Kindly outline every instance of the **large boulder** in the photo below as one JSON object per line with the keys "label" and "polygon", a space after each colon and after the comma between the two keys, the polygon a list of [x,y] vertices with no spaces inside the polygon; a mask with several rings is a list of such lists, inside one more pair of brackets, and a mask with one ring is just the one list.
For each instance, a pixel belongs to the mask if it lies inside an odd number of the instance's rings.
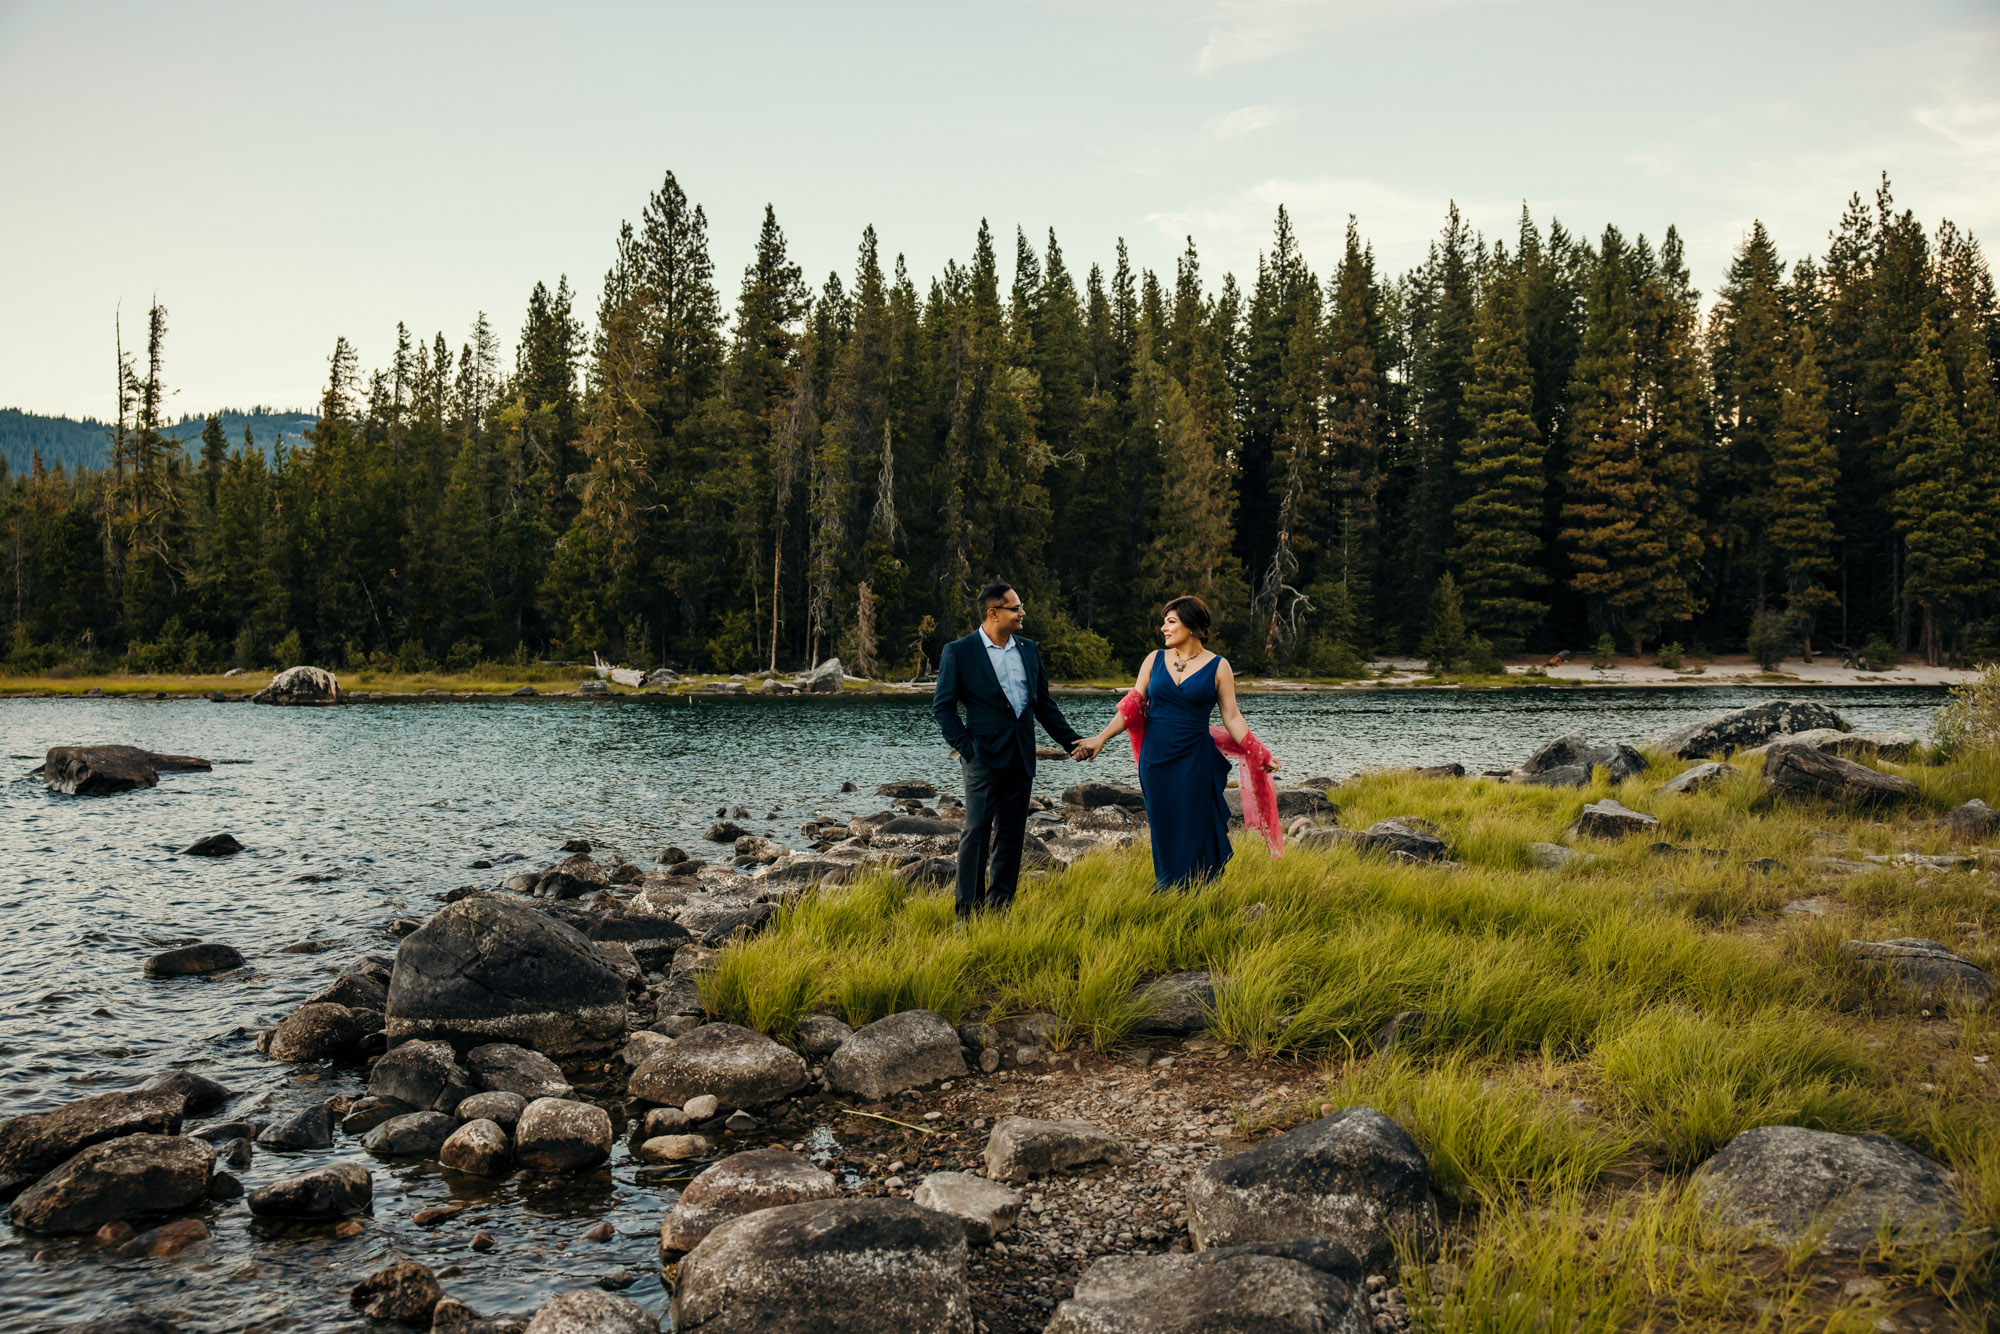
{"label": "large boulder", "polygon": [[324,1220],[368,1212],[372,1205],[372,1177],[367,1168],[355,1162],[338,1162],[285,1177],[250,1192],[246,1203],[251,1214],[259,1217],[304,1220]]}
{"label": "large boulder", "polygon": [[843,678],[842,662],[837,658],[831,658],[821,663],[798,679],[798,689],[804,693],[838,693],[842,688]]}
{"label": "large boulder", "polygon": [[420,1328],[429,1328],[433,1312],[443,1295],[436,1277],[428,1267],[413,1261],[402,1260],[393,1262],[365,1278],[350,1291],[350,1305],[370,1320],[383,1320]]}
{"label": "large boulder", "polygon": [[439,1148],[438,1159],[443,1167],[477,1176],[494,1177],[506,1175],[513,1167],[512,1143],[506,1131],[494,1120],[482,1118],[468,1121],[456,1129]]}
{"label": "large boulder", "polygon": [[437,1037],[464,1049],[491,1042],[513,1042],[551,1055],[604,1049],[623,1035],[626,1016],[626,982],[580,932],[530,907],[504,899],[477,896],[449,905],[400,943],[390,984],[386,1025],[390,1041]]}
{"label": "large boulder", "polygon": [[1122,1165],[1132,1161],[1131,1151],[1118,1137],[1096,1125],[1078,1120],[1044,1120],[1005,1115],[994,1124],[983,1157],[987,1177],[997,1181],[1022,1182],[1037,1176],[1099,1164]]}
{"label": "large boulder", "polygon": [[173,1068],[154,1076],[139,1087],[142,1092],[164,1092],[182,1097],[184,1115],[200,1115],[216,1109],[236,1095],[218,1082],[190,1070]]}
{"label": "large boulder", "polygon": [[297,1062],[349,1058],[359,1053],[370,1038],[382,1031],[384,1018],[380,1009],[354,1009],[342,1004],[310,1001],[297,1008],[272,1030],[265,1052],[274,1061]]}
{"label": "large boulder", "polygon": [[535,885],[534,894],[536,898],[565,900],[585,897],[608,889],[611,883],[606,868],[585,853],[577,853],[542,872]]}
{"label": "large boulder", "polygon": [[1967,838],[1984,838],[2000,832],[2000,811],[1981,799],[1973,798],[1956,807],[1944,817],[1944,822],[1956,835]]}
{"label": "large boulder", "polygon": [[966,1274],[967,1244],[959,1221],[902,1199],[824,1199],[760,1210],[718,1225],[680,1264],[673,1308],[674,1328],[682,1334],[874,1334],[886,1330],[923,1331],[927,1334],[971,1334],[974,1326]]}
{"label": "large boulder", "polygon": [[1197,1250],[1319,1236],[1340,1243],[1353,1253],[1368,1273],[1392,1273],[1395,1236],[1406,1235],[1422,1250],[1434,1248],[1439,1233],[1427,1159],[1397,1122],[1370,1107],[1349,1107],[1241,1153],[1209,1163],[1188,1183],[1189,1231]]}
{"label": "large boulder", "polygon": [[1557,738],[1538,748],[1521,766],[1521,775],[1532,779],[1554,774],[1560,770],[1581,769],[1583,783],[1572,784],[1566,773],[1561,782],[1549,781],[1542,784],[1550,786],[1587,785],[1594,768],[1604,767],[1611,782],[1616,783],[1644,773],[1647,766],[1644,757],[1631,746],[1621,743],[1594,745],[1580,734],[1572,733]]}
{"label": "large boulder", "polygon": [[1336,1244],[1315,1238],[1233,1247],[1191,1254],[1111,1255],[1098,1259],[1077,1282],[1073,1296],[1057,1308],[1044,1334],[1368,1334],[1374,1327],[1358,1285],[1363,1277],[1353,1256]]}
{"label": "large boulder", "polygon": [[959,1034],[945,1018],[929,1010],[911,1010],[894,1014],[864,1026],[841,1044],[825,1065],[826,1078],[833,1091],[877,1102],[897,1092],[967,1075]]}
{"label": "large boulder", "polygon": [[1703,761],[1691,766],[1663,784],[1660,790],[1665,793],[1678,794],[1693,794],[1715,786],[1728,779],[1738,776],[1741,771],[1735,766],[1725,762]]}
{"label": "large boulder", "polygon": [[1978,1008],[1991,1000],[1994,990],[1991,978],[1982,970],[1937,941],[1920,938],[1898,938],[1879,942],[1851,940],[1840,945],[1839,953],[1865,975],[1881,979],[1893,990],[1911,1002],[1924,1005],[1941,1004],[1955,999]]}
{"label": "large boulder", "polygon": [[331,1109],[322,1101],[268,1124],[256,1137],[256,1143],[265,1148],[282,1152],[312,1151],[330,1147],[333,1142],[333,1125]]}
{"label": "large boulder", "polygon": [[1829,752],[1796,744],[1772,744],[1765,754],[1764,781],[1773,792],[1791,796],[1870,802],[1901,800],[1916,796],[1916,785],[1906,779],[1881,772]]}
{"label": "large boulder", "polygon": [[126,1136],[84,1148],[19,1195],[10,1206],[10,1220],[24,1231],[65,1234],[91,1232],[109,1222],[196,1207],[206,1200],[217,1151],[208,1142],[188,1136],[143,1133]]}
{"label": "large boulder", "polygon": [[1205,970],[1165,975],[1143,983],[1134,990],[1132,999],[1142,1007],[1142,1017],[1134,1026],[1134,1033],[1177,1035],[1199,1033],[1205,1029],[1216,1008],[1216,995],[1212,975]]}
{"label": "large boulder", "polygon": [[800,1155],[773,1147],[732,1154],[696,1175],[663,1221],[660,1238],[662,1256],[670,1256],[690,1250],[725,1221],[762,1209],[832,1197],[839,1192],[831,1174]]}
{"label": "large boulder", "polygon": [[571,1099],[545,1097],[529,1102],[519,1117],[514,1134],[515,1155],[522,1165],[543,1172],[587,1170],[603,1163],[610,1155],[613,1138],[610,1116],[601,1106]]}
{"label": "large boulder", "polygon": [[715,1096],[724,1108],[752,1108],[795,1093],[807,1084],[806,1063],[797,1053],[752,1030],[728,1023],[710,1023],[697,1028],[639,1066],[628,1079],[628,1094],[659,1105],[678,1106],[703,1093]]}
{"label": "large boulder", "polygon": [[442,1041],[405,1042],[376,1061],[369,1074],[368,1091],[371,1096],[399,1101],[419,1110],[453,1113],[460,1102],[481,1090],[472,1077],[458,1062],[451,1043]]}
{"label": "large boulder", "polygon": [[539,1053],[513,1044],[485,1044],[470,1051],[465,1062],[482,1090],[515,1093],[529,1102],[539,1098],[569,1098],[575,1091],[557,1064]]}
{"label": "large boulder", "polygon": [[47,790],[74,795],[102,795],[157,786],[158,771],[153,754],[135,747],[119,745],[55,747],[48,750],[41,771]]}
{"label": "large boulder", "polygon": [[179,1133],[186,1104],[185,1095],[169,1089],[119,1091],[84,1098],[46,1112],[32,1113],[0,1121],[0,1200],[10,1199],[53,1168],[87,1147],[126,1136],[143,1133],[166,1135]]}
{"label": "large boulder", "polygon": [[1144,810],[1144,795],[1140,789],[1131,785],[1091,781],[1086,781],[1065,789],[1060,798],[1062,805],[1083,808],[1093,808],[1105,805],[1116,805],[1137,811]]}
{"label": "large boulder", "polygon": [[1726,757],[1732,751],[1763,745],[1778,736],[1824,729],[1851,731],[1850,725],[1834,710],[1812,701],[1776,700],[1721,713],[1670,732],[1655,743],[1656,748],[1682,760]]}
{"label": "large boulder", "polygon": [[1816,1229],[1824,1229],[1821,1251],[1855,1254],[1875,1248],[1880,1226],[1893,1233],[1936,1234],[1957,1228],[1963,1216],[1950,1171],[1889,1136],[1873,1133],[1850,1136],[1786,1125],[1772,1125],[1744,1131],[1704,1164],[1698,1173],[1708,1205],[1719,1208],[1724,1221],[1755,1232],[1778,1245],[1788,1245]]}
{"label": "large boulder", "polygon": [[339,688],[336,674],[326,669],[310,666],[295,666],[275,674],[266,687],[250,697],[252,703],[289,706],[317,706],[338,704]]}
{"label": "large boulder", "polygon": [[[587,1289],[557,1295],[542,1306],[528,1324],[526,1334],[657,1334],[660,1322],[634,1301],[600,1289]],[[503,1326],[492,1325],[496,1331]]]}

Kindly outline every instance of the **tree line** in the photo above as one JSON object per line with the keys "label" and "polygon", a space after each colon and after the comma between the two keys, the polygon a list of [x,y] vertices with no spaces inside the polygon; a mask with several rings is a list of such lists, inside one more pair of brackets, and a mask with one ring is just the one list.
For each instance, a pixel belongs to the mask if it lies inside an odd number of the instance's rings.
{"label": "tree line", "polygon": [[0,475],[0,540],[16,671],[94,655],[153,670],[298,662],[425,668],[535,655],[734,671],[805,666],[835,653],[867,674],[925,672],[989,576],[1011,580],[1058,675],[1122,672],[1152,641],[1160,603],[1191,591],[1217,609],[1218,644],[1246,670],[1355,674],[1366,656],[1420,647],[1442,602],[1480,653],[1554,649],[1611,637],[1637,655],[1671,640],[1723,652],[1776,625],[1800,652],[1878,636],[1935,662],[1990,652],[2000,611],[2000,411],[1995,408],[2000,309],[1977,241],[1948,222],[1929,232],[1882,187],[1850,200],[1822,255],[1783,259],[1761,223],[1741,243],[1705,316],[1678,235],[1581,237],[1522,213],[1516,236],[1485,239],[1451,209],[1423,264],[1390,279],[1353,221],[1330,272],[1311,268],[1283,209],[1248,287],[1206,275],[1192,239],[1168,276],[1132,267],[1124,244],[1078,279],[1056,237],[1015,236],[1011,280],[983,222],[968,257],[921,284],[865,230],[851,272],[808,287],[770,208],[727,316],[702,212],[670,174],[619,234],[591,318],[564,281],[533,287],[511,369],[483,312],[459,347],[398,328],[387,364],[364,374],[352,343],[336,340],[316,420],[298,445],[232,439],[215,416],[187,449],[166,428],[165,310],[149,311],[143,350],[120,347],[108,463]]}

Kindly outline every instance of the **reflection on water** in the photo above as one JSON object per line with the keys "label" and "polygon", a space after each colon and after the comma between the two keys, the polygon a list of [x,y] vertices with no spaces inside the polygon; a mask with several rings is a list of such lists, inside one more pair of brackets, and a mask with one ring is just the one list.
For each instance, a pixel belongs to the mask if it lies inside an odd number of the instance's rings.
{"label": "reflection on water", "polygon": [[[51,745],[118,742],[229,761],[208,774],[164,774],[157,789],[105,798],[57,798],[27,779],[0,782],[0,1117],[42,1109],[186,1065],[241,1092],[218,1116],[270,1120],[360,1084],[352,1070],[297,1071],[259,1058],[253,1037],[359,957],[394,952],[381,926],[394,916],[428,917],[443,890],[500,878],[468,863],[515,853],[543,865],[573,836],[639,861],[674,843],[702,856],[701,832],[718,807],[749,806],[754,828],[795,845],[805,818],[880,809],[872,787],[891,778],[924,777],[951,791],[958,779],[922,698],[638,701],[414,701],[289,710],[190,701],[0,700],[0,755],[25,773]],[[677,1178],[640,1169],[621,1146],[608,1170],[575,1180],[479,1182],[427,1166],[374,1164],[377,1205],[361,1237],[341,1240],[317,1229],[254,1232],[240,1201],[203,1215],[215,1237],[205,1252],[165,1260],[116,1260],[85,1241],[32,1238],[0,1226],[0,1329],[45,1329],[142,1302],[197,1330],[360,1328],[345,1304],[348,1286],[394,1257],[461,1268],[443,1287],[483,1312],[530,1310],[554,1291],[608,1281],[654,1310],[665,1301],[656,1268],[657,1224]],[[1748,689],[1389,693],[1245,697],[1245,715],[1294,776],[1347,774],[1365,766],[1461,762],[1473,770],[1515,762],[1546,737],[1574,729],[1598,740],[1645,740],[1683,722],[1773,696]],[[1861,727],[1924,730],[1941,690],[1882,688],[1811,692]],[[140,970],[147,954],[201,938],[236,944],[250,966],[218,977],[146,980]],[[1042,764],[1037,787],[1051,796],[1081,776],[1132,781],[1130,752],[1114,746],[1088,771],[1062,762]],[[258,1154],[241,1176],[250,1189],[303,1166],[363,1154],[347,1137],[322,1154]],[[195,837],[231,831],[247,850],[226,860],[176,856]],[[1065,696],[1069,717],[1086,734],[1111,716],[1112,696]],[[413,1214],[458,1199],[471,1206],[441,1223],[417,1226]],[[609,1244],[576,1240],[599,1217],[618,1229]],[[483,1255],[467,1248],[477,1230],[497,1243]],[[281,952],[306,941],[326,947],[317,953]]]}

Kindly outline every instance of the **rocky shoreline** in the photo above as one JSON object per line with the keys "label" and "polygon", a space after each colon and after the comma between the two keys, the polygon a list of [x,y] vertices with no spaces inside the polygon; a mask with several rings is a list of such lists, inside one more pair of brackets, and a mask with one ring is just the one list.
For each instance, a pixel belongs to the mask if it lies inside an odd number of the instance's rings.
{"label": "rocky shoreline", "polygon": [[[165,1071],[147,1085],[0,1122],[0,1193],[21,1236],[88,1237],[104,1252],[166,1260],[199,1253],[214,1227],[282,1227],[336,1244],[364,1235],[378,1207],[377,1175],[413,1164],[455,1180],[587,1179],[618,1158],[682,1187],[658,1221],[658,1250],[679,1330],[1161,1331],[1224,1327],[1254,1301],[1277,1329],[1406,1330],[1412,1323],[1390,1237],[1433,1254],[1444,1223],[1423,1152],[1396,1121],[1368,1107],[1314,1106],[1309,1070],[1232,1054],[1206,1036],[1216,982],[1203,972],[1146,978],[1132,998],[1148,1017],[1117,1056],[1076,1052],[1055,1014],[944,1017],[909,1008],[854,1030],[833,1014],[811,1014],[783,1041],[709,1016],[700,989],[724,945],[759,933],[783,903],[868,870],[890,870],[912,884],[947,883],[963,809],[923,781],[884,784],[877,814],[805,824],[806,849],[788,849],[739,825],[747,808],[717,809],[708,859],[666,847],[642,865],[574,841],[539,869],[487,863],[498,884],[451,889],[429,919],[389,922],[395,953],[362,958],[255,1039],[266,1057],[314,1079],[325,1068],[365,1071],[365,1093],[329,1097],[272,1121],[235,1113],[232,1092],[190,1071]],[[1881,1219],[1906,1230],[1955,1225],[1960,1208],[1943,1167],[1890,1140],[1769,1126],[1740,1135],[1702,1169],[1714,1200],[1780,1245],[1835,1209],[1828,1245],[1862,1249]],[[1910,755],[1914,738],[1860,734],[1810,701],[1778,701],[1714,717],[1652,744],[1689,764],[1666,791],[1738,779],[1721,756],[1763,747],[1765,786],[1774,797],[1875,805],[1908,800],[1912,785],[1860,761]],[[533,1312],[480,1312],[450,1296],[450,1270],[399,1258],[354,1284],[349,1305],[366,1318],[449,1332],[657,1330],[661,1316],[605,1289],[561,1293]],[[1026,861],[1043,872],[1147,837],[1139,794],[1118,784],[1080,783],[1038,811]],[[1451,871],[1447,833],[1414,815],[1343,828],[1332,779],[1311,779],[1280,794],[1291,838]],[[1848,941],[1842,960],[1916,1004],[1989,1001],[1988,975],[1934,940]],[[1565,735],[1491,780],[1567,788],[1644,771],[1632,746]],[[116,747],[53,749],[42,773],[53,790],[108,793],[144,786],[163,757],[198,773],[199,761]],[[203,976],[243,966],[234,943],[207,940],[146,959],[149,977]],[[1657,838],[1655,817],[1608,799],[1585,806],[1572,833],[1581,839]],[[479,1253],[496,1245],[472,1208],[415,1220]],[[2000,833],[2000,814],[1975,799],[1946,818],[1971,840]],[[163,1316],[135,1313],[78,1326],[99,1332],[175,1329]],[[281,1155],[287,1171],[250,1190],[236,1174],[264,1155]],[[1424,1018],[1411,1012],[1374,1037],[1380,1051]],[[1567,866],[1591,853],[1547,843],[1544,865]],[[186,849],[190,855],[232,855],[220,837]]]}

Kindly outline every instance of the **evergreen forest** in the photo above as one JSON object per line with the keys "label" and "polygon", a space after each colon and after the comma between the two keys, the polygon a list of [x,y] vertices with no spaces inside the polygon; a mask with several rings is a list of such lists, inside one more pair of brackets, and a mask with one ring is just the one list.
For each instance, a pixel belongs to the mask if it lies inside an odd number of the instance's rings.
{"label": "evergreen forest", "polygon": [[616,242],[593,308],[562,279],[532,288],[511,368],[485,313],[459,345],[396,328],[390,355],[368,370],[346,337],[335,341],[316,418],[296,441],[231,430],[217,414],[184,443],[169,418],[168,312],[155,303],[137,346],[117,348],[118,391],[101,466],[42,457],[0,474],[0,563],[14,672],[85,661],[159,672],[315,663],[461,669],[479,661],[590,658],[708,671],[795,670],[836,654],[862,675],[921,675],[972,621],[971,596],[996,575],[1019,589],[1054,676],[1122,675],[1153,642],[1161,602],[1191,591],[1217,609],[1218,646],[1244,671],[1356,675],[1369,655],[1436,648],[1437,611],[1484,653],[1584,647],[1608,635],[1622,652],[1739,651],[1754,629],[1806,654],[1874,638],[1937,663],[1989,656],[2000,636],[2000,308],[1977,241],[1947,221],[1929,230],[1881,188],[1848,201],[1821,255],[1781,256],[1761,223],[1749,231],[1705,307],[1676,234],[1582,236],[1522,214],[1516,236],[1482,237],[1451,208],[1420,267],[1387,276],[1352,220],[1341,254],[1307,258],[1284,211],[1248,283],[1204,271],[1192,239],[1170,275],[1133,269],[1124,244],[1080,273],[1054,236],[998,238],[982,222],[965,257],[922,279],[864,230],[852,269],[809,286],[769,208],[730,312],[713,269],[706,216],[670,173]]}

